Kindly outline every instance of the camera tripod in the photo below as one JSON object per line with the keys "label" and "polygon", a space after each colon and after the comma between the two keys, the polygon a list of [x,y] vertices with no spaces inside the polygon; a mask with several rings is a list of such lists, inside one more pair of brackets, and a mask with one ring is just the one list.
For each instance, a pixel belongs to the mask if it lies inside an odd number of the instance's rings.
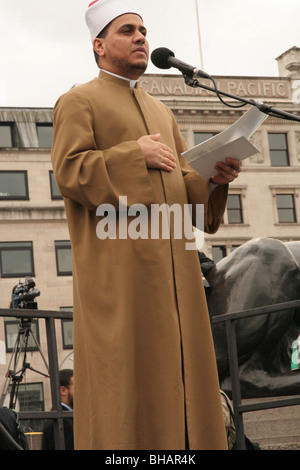
{"label": "camera tripod", "polygon": [[[20,382],[22,382],[27,369],[29,369],[48,378],[50,377],[49,372],[49,368],[44,357],[37,340],[31,328],[31,318],[19,318],[18,332],[13,351],[9,364],[5,382],[1,396],[0,402],[0,406],[3,406],[10,384],[11,386],[9,408],[11,409],[15,409],[17,400]],[[32,338],[42,358],[48,372],[48,375],[31,367],[29,362],[27,362],[27,354],[30,336]],[[18,365],[23,353],[23,358],[21,367],[18,371]]]}

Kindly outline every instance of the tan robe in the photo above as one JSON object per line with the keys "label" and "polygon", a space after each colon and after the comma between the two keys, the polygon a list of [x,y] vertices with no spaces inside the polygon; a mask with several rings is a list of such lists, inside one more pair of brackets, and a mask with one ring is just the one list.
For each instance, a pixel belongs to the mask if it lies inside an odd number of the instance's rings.
{"label": "tan robe", "polygon": [[[56,180],[65,202],[73,255],[74,325],[74,421],[76,449],[145,450],[186,449],[186,431],[190,449],[226,449],[226,439],[212,338],[197,252],[186,250],[185,239],[174,239],[172,228],[170,239],[99,239],[95,231],[101,218],[96,215],[97,206],[107,203],[119,208],[119,196],[127,196],[128,206],[139,203],[148,207],[152,204],[206,204],[206,230],[212,233],[216,231],[221,221],[226,202],[227,186],[220,186],[209,195],[209,183],[193,172],[181,155],[186,148],[171,111],[160,102],[149,96],[140,88],[131,91],[128,82],[101,72],[99,77],[84,85],[74,88],[59,99],[54,111],[53,166]],[[160,133],[162,141],[172,148],[177,157],[177,169],[172,173],[147,168],[137,139],[144,135]]]}

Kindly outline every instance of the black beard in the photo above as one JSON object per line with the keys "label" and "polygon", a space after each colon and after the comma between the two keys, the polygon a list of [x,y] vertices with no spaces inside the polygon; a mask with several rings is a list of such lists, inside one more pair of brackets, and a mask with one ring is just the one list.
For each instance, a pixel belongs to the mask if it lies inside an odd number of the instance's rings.
{"label": "black beard", "polygon": [[139,76],[140,76],[146,71],[148,64],[144,63],[140,62],[142,63],[131,64],[122,59],[114,58],[115,57],[110,57],[111,63],[117,67],[120,72],[120,74],[118,74],[127,78],[128,73],[131,77],[132,73],[138,72]]}
{"label": "black beard", "polygon": [[139,64],[131,65],[133,64],[128,64],[128,68],[127,66],[128,71],[140,71],[141,76],[144,72],[145,72],[147,68],[147,64]]}

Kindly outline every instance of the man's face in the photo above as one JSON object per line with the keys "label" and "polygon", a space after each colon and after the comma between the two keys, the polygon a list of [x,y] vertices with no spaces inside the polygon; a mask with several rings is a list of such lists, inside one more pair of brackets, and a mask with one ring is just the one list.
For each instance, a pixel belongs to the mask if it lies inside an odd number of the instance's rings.
{"label": "man's face", "polygon": [[143,24],[142,20],[138,15],[132,14],[126,14],[115,19],[112,23],[105,38],[97,39],[94,40],[94,47],[100,58],[100,67],[115,74],[123,76],[130,79],[138,79],[142,73],[144,73],[148,65],[149,51],[148,41],[146,39],[147,31]]}
{"label": "man's face", "polygon": [[60,389],[61,398],[63,403],[64,403],[72,408],[73,408],[73,377],[71,377],[69,383],[68,387],[61,386]]}

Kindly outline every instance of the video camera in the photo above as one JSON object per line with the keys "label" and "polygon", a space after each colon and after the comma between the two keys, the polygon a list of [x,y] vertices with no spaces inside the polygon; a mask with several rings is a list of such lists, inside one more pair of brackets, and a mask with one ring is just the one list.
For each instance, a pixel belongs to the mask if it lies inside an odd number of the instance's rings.
{"label": "video camera", "polygon": [[37,302],[34,301],[35,298],[40,295],[40,291],[37,289],[35,289],[35,284],[34,280],[30,277],[26,277],[23,284],[20,280],[18,285],[14,286],[12,293],[11,307],[15,309],[37,309]]}

